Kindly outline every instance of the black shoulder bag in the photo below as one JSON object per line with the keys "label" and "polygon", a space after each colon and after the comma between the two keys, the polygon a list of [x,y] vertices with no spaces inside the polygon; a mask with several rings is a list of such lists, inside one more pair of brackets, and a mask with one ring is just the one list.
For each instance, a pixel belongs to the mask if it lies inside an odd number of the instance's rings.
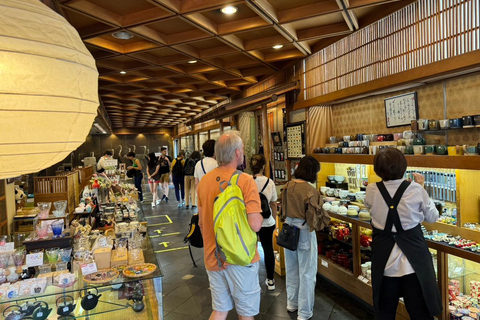
{"label": "black shoulder bag", "polygon": [[[301,230],[297,226],[290,225],[284,222],[282,228],[277,237],[277,243],[278,245],[287,249],[291,251],[296,251],[298,246],[299,238]],[[287,204],[287,186],[285,186],[285,191],[283,195],[285,198],[285,208],[282,207],[282,211],[285,212],[285,216],[286,218]]]}

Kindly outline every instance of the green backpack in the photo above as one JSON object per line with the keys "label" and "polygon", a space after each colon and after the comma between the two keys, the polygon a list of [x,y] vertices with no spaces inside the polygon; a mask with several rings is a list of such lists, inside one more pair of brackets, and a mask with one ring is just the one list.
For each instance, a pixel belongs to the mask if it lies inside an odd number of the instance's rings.
{"label": "green backpack", "polygon": [[225,261],[229,264],[245,266],[250,264],[256,253],[257,234],[251,228],[248,221],[243,194],[241,189],[237,184],[238,178],[242,172],[236,171],[233,175],[224,191],[221,186],[227,181],[222,181],[220,184],[221,193],[215,198],[213,214],[216,243],[215,255],[220,268]]}

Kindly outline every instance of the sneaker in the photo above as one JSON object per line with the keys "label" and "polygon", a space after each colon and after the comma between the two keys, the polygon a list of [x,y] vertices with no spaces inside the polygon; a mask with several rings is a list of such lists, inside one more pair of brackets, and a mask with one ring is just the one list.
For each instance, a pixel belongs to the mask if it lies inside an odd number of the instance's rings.
{"label": "sneaker", "polygon": [[162,202],[165,201],[166,197],[164,194],[161,200],[158,201]]}
{"label": "sneaker", "polygon": [[273,291],[271,290],[275,290],[275,282],[274,280],[266,279],[265,282],[266,285],[268,290]]}
{"label": "sneaker", "polygon": [[287,306],[287,311],[290,312],[296,312],[298,309],[298,307],[291,307]]}
{"label": "sneaker", "polygon": [[159,199],[156,200],[156,205],[159,205],[161,202],[161,200]]}
{"label": "sneaker", "polygon": [[153,207],[157,206],[156,205],[155,202],[152,202],[151,205]]}
{"label": "sneaker", "polygon": [[197,207],[196,205],[192,205],[191,208],[193,209]]}
{"label": "sneaker", "polygon": [[168,199],[169,201],[168,197],[165,197],[165,202],[168,203]]}
{"label": "sneaker", "polygon": [[182,208],[182,203],[180,201],[178,204],[178,208]]}
{"label": "sneaker", "polygon": [[298,315],[297,320],[307,320],[312,319],[312,317],[308,318],[304,318],[304,317],[299,316]]}
{"label": "sneaker", "polygon": [[183,199],[181,203],[184,208],[185,205],[185,201]]}

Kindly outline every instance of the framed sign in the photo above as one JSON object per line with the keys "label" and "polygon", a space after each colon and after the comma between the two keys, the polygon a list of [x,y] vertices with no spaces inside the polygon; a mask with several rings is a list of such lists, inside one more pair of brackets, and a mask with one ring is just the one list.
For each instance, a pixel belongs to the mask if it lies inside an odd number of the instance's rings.
{"label": "framed sign", "polygon": [[276,146],[282,146],[281,135],[280,137],[280,132],[273,132],[271,133],[272,137],[273,145]]}
{"label": "framed sign", "polygon": [[385,106],[385,110],[386,124],[387,128],[395,127],[400,126],[410,125],[412,120],[418,119],[418,110],[417,93],[415,92],[410,93],[388,98],[384,100]]}
{"label": "framed sign", "polygon": [[305,123],[303,120],[302,122],[292,123],[286,125],[287,140],[286,145],[287,143],[287,158],[291,159],[292,158],[302,158],[305,154]]}

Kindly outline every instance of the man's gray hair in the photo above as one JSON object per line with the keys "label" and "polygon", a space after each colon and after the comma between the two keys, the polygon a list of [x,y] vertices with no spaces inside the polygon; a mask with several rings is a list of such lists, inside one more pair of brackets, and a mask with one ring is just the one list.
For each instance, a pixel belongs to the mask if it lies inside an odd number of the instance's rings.
{"label": "man's gray hair", "polygon": [[235,150],[243,148],[243,142],[239,131],[235,130],[230,130],[223,133],[217,141],[215,145],[215,155],[219,166],[226,165],[230,163],[234,160],[235,156]]}

